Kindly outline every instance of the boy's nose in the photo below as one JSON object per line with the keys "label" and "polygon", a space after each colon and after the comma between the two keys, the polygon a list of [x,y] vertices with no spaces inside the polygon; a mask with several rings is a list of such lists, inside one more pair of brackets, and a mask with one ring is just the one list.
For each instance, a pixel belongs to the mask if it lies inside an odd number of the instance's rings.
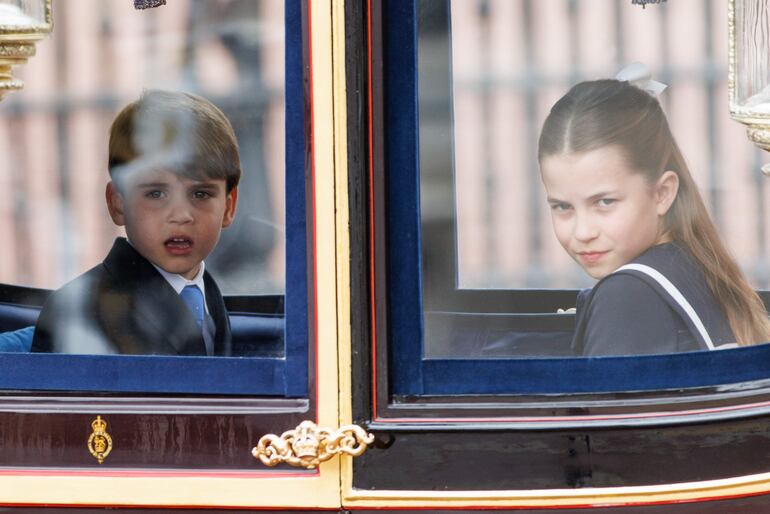
{"label": "boy's nose", "polygon": [[184,223],[189,223],[193,221],[192,210],[190,205],[186,202],[182,201],[172,203],[170,207],[169,216],[168,218],[170,222],[183,224]]}

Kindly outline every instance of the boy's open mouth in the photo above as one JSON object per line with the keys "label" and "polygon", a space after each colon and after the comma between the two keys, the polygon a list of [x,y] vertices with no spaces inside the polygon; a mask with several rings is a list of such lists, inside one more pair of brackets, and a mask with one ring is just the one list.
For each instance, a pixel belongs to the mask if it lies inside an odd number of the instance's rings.
{"label": "boy's open mouth", "polygon": [[189,249],[193,246],[193,242],[191,239],[183,237],[173,237],[166,240],[164,244],[168,249],[173,250],[185,250]]}

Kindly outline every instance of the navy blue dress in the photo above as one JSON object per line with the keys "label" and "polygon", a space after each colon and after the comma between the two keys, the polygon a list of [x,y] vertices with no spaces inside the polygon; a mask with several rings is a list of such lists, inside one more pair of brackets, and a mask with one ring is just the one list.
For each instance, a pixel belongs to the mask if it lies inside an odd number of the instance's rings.
{"label": "navy blue dress", "polygon": [[[600,280],[592,289],[583,291],[578,295],[576,325],[572,346],[576,354],[587,356],[633,355],[671,353],[704,350],[708,348],[693,322],[681,306],[658,282],[643,274],[630,271],[617,271]],[[735,339],[727,319],[707,284],[703,272],[688,253],[674,243],[665,243],[650,248],[631,262],[654,268],[668,279],[686,299],[698,315],[715,346],[734,343]]]}

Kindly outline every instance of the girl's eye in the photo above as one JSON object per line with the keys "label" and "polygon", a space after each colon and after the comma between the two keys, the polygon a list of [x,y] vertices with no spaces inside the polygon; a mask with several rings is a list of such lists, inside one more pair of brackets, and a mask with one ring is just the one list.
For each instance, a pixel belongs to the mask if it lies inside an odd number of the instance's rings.
{"label": "girl's eye", "polygon": [[568,211],[571,207],[568,203],[562,203],[555,203],[551,204],[551,209],[555,211],[562,212]]}
{"label": "girl's eye", "polygon": [[615,203],[618,200],[611,198],[601,198],[603,199],[599,199],[597,203],[601,207],[608,207]]}

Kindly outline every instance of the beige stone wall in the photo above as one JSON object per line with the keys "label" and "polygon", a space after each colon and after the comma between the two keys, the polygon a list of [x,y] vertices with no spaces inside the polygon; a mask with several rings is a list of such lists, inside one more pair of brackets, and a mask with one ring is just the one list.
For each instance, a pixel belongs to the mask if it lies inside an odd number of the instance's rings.
{"label": "beige stone wall", "polygon": [[[592,284],[559,246],[552,234],[544,194],[532,199],[528,183],[538,173],[532,162],[536,151],[527,135],[531,123],[538,130],[551,105],[570,87],[571,81],[613,77],[623,63],[640,61],[649,65],[655,78],[670,82],[661,99],[674,132],[727,243],[757,287],[767,288],[770,284],[768,252],[770,219],[768,211],[770,180],[760,177],[759,164],[770,161],[770,155],[760,153],[746,138],[743,127],[729,118],[727,102],[727,7],[722,1],[673,0],[643,9],[627,0],[530,1],[530,23],[526,21],[524,1],[496,0],[460,0],[452,3],[452,44],[453,52],[455,165],[459,235],[460,285],[467,288],[572,287]],[[540,80],[536,93],[535,120],[527,117],[526,80]],[[540,233],[543,253],[533,258],[531,241],[534,230]],[[483,180],[485,166],[489,170],[494,186],[487,192]],[[540,223],[532,221],[531,206],[539,209]],[[489,85],[488,94],[479,86],[485,79]],[[481,116],[487,100],[489,117]],[[532,50],[528,62],[527,43]],[[486,17],[480,6],[486,4]]]}
{"label": "beige stone wall", "polygon": [[[272,95],[263,117],[267,182],[278,236],[267,259],[268,272],[275,287],[282,289],[284,270],[283,216],[284,206],[283,2],[247,0],[243,1],[172,0],[165,6],[145,11],[136,11],[130,0],[70,0],[54,2],[54,34],[38,44],[38,54],[16,72],[27,84],[23,91],[8,95],[0,105],[0,221],[0,282],[53,289],[100,262],[120,231],[109,219],[104,202],[104,188],[107,181],[106,154],[109,125],[115,113],[125,104],[137,98],[145,88],[190,90],[213,99],[235,98],[248,93],[249,86],[218,34],[227,30],[247,32],[260,42],[261,79]],[[190,22],[196,8],[210,19]]]}

